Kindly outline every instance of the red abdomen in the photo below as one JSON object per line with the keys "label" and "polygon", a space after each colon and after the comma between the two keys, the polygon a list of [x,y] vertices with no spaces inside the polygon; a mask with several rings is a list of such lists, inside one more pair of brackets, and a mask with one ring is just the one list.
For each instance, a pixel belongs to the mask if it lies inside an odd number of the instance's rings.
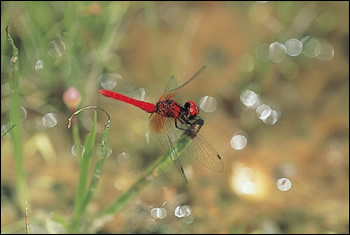
{"label": "red abdomen", "polygon": [[155,105],[152,103],[141,101],[134,99],[118,93],[111,91],[102,89],[98,91],[100,92],[99,93],[107,97],[111,98],[127,103],[135,106],[147,112],[152,113],[156,111],[156,105]]}

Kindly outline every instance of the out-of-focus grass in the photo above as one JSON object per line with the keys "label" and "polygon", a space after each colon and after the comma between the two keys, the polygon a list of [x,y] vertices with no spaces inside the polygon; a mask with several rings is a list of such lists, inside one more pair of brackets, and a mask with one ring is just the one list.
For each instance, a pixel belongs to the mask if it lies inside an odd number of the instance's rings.
{"label": "out-of-focus grass", "polygon": [[[19,203],[24,212],[24,200],[28,200],[24,182],[21,134],[22,129],[19,90],[19,75],[18,64],[23,58],[23,66],[21,72],[21,76],[32,73],[33,69],[37,70],[36,78],[28,82],[22,79],[24,87],[29,86],[29,90],[24,90],[24,97],[39,94],[38,100],[27,100],[29,106],[34,105],[38,107],[35,111],[43,114],[49,110],[57,112],[61,109],[65,109],[61,100],[64,87],[75,86],[83,93],[83,102],[89,103],[94,97],[85,95],[97,89],[95,79],[104,71],[106,64],[116,48],[115,40],[120,40],[123,34],[119,28],[129,4],[128,2],[111,3],[108,8],[101,9],[100,5],[80,2],[76,2],[71,4],[59,3],[48,4],[44,2],[24,2],[19,5],[8,3],[1,3],[10,9],[13,7],[14,13],[9,15],[7,11],[2,13],[2,30],[5,22],[13,24],[17,41],[20,36],[19,46],[23,52],[19,56],[11,37],[9,41],[13,49],[13,56],[11,61],[14,67],[9,77],[10,89],[10,121],[17,124],[16,128],[7,130],[3,135],[5,135],[12,129],[11,135],[14,145],[14,150],[16,162],[16,190],[19,197]],[[92,134],[87,136],[85,143],[85,151],[81,163],[79,180],[75,203],[72,223],[69,225],[63,217],[57,214],[54,219],[72,231],[78,231],[82,215],[95,190],[100,175],[102,171],[103,160],[97,162],[89,187],[87,188],[88,176],[96,132],[96,119]],[[78,160],[81,155],[79,131],[78,125],[73,125],[73,140],[76,146]],[[85,61],[81,59],[89,53],[93,61],[92,65],[88,71],[85,67]],[[106,153],[108,127],[103,135],[104,143],[101,158],[105,159]],[[84,41],[80,32],[91,32],[95,34],[86,37],[95,37],[94,41]],[[52,7],[64,14],[64,18],[58,19],[58,15],[51,14]],[[29,9],[19,18],[12,18],[21,9]],[[21,22],[21,20],[25,20],[26,27],[17,27]],[[5,63],[1,63],[2,72],[7,70]],[[43,68],[35,68],[40,59]],[[50,42],[60,42],[53,46],[50,50]],[[7,49],[2,40],[2,51]],[[89,51],[92,46],[95,51]],[[71,26],[73,21],[76,26]],[[54,23],[55,27],[51,27]],[[85,44],[90,43],[94,45]]]}
{"label": "out-of-focus grass", "polygon": [[19,93],[19,57],[18,50],[10,34],[9,29],[9,25],[6,28],[6,34],[8,41],[12,48],[12,56],[10,60],[11,68],[9,72],[10,96],[10,107],[9,122],[17,126],[11,133],[12,139],[14,156],[15,160],[16,178],[16,192],[17,202],[20,208],[24,211],[25,207],[25,200],[29,201],[27,188],[24,168],[23,161],[22,131],[21,116],[21,107]]}

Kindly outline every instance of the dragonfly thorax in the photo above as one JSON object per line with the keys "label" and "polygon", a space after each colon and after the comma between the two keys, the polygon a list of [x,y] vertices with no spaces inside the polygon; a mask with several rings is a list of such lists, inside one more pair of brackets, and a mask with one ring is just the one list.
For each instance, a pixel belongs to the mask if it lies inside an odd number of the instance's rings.
{"label": "dragonfly thorax", "polygon": [[172,100],[160,100],[156,105],[157,108],[155,112],[165,117],[171,117],[176,118],[180,115],[181,111],[181,107],[176,101]]}
{"label": "dragonfly thorax", "polygon": [[157,108],[155,112],[165,117],[170,117],[177,118],[179,117],[183,119],[189,120],[193,120],[199,113],[199,109],[197,105],[192,101],[190,101],[186,102],[184,106],[180,106],[176,101],[172,100],[160,100],[156,105]]}

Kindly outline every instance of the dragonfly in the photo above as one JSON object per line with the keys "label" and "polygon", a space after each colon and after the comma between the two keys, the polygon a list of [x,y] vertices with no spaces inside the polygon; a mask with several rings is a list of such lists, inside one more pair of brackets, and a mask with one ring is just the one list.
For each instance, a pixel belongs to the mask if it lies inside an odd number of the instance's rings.
{"label": "dragonfly", "polygon": [[116,92],[100,88],[99,93],[107,97],[118,100],[137,107],[151,114],[149,118],[149,128],[151,132],[159,141],[162,147],[167,151],[170,149],[170,156],[176,167],[187,184],[188,182],[185,172],[173,144],[180,137],[181,133],[188,136],[192,139],[190,145],[186,148],[185,152],[197,160],[203,165],[209,169],[218,172],[223,171],[224,166],[222,158],[218,153],[199,133],[200,130],[204,124],[204,118],[199,115],[199,108],[194,101],[187,101],[183,106],[173,99],[178,95],[183,88],[196,78],[204,70],[206,66],[203,66],[191,77],[184,83],[176,88],[171,89],[171,84],[176,83],[174,76],[170,79],[168,86],[163,93],[156,104],[135,99]]}

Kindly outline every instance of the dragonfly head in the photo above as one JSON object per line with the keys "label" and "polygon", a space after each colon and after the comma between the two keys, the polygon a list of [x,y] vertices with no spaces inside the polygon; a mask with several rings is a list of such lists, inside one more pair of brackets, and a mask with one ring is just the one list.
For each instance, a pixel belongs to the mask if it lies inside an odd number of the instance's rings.
{"label": "dragonfly head", "polygon": [[186,113],[187,118],[189,118],[191,120],[195,118],[199,113],[199,109],[197,105],[192,101],[187,101],[189,102],[186,102],[184,106]]}

